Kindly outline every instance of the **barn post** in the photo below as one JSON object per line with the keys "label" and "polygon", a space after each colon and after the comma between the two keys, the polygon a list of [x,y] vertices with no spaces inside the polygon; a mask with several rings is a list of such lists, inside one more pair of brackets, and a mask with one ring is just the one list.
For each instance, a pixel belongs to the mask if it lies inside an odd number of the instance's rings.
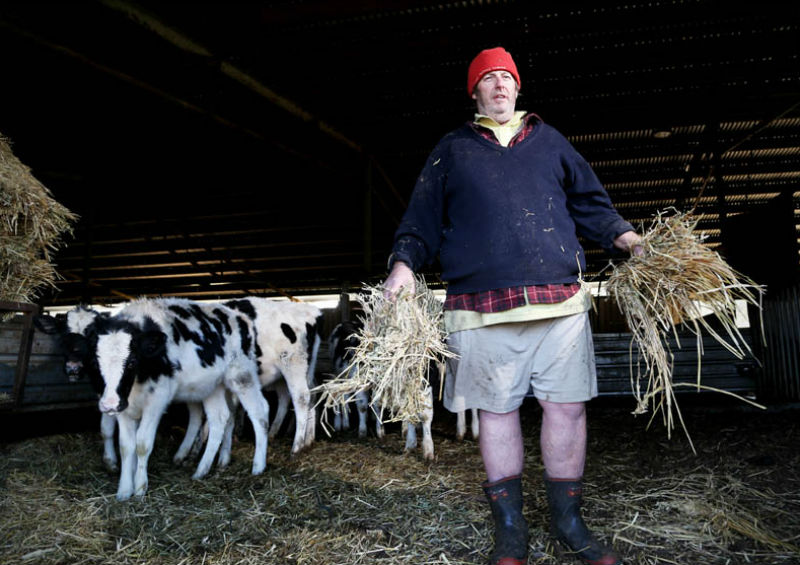
{"label": "barn post", "polygon": [[20,312],[23,314],[20,347],[18,353],[12,392],[12,402],[14,407],[17,408],[21,406],[24,392],[33,340],[33,316],[41,313],[41,306],[32,303],[10,302],[2,302],[0,305],[0,311],[9,312]]}
{"label": "barn post", "polygon": [[350,307],[350,301],[349,294],[347,291],[349,287],[349,284],[345,282],[342,287],[342,290],[340,294],[338,307],[337,308],[339,312],[339,321],[342,322],[349,321],[351,316]]}
{"label": "barn post", "polygon": [[363,266],[365,274],[368,277],[372,274],[372,204],[373,182],[373,171],[372,160],[368,159],[366,164],[364,196],[363,201]]}

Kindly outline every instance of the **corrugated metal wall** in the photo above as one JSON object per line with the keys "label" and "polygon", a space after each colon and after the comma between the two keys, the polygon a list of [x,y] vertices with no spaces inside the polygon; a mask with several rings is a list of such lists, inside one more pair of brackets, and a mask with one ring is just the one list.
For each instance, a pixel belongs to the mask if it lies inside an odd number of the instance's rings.
{"label": "corrugated metal wall", "polygon": [[800,285],[788,288],[775,291],[774,295],[768,292],[765,298],[763,313],[763,323],[766,346],[762,355],[764,366],[761,385],[761,396],[783,401],[800,401]]}

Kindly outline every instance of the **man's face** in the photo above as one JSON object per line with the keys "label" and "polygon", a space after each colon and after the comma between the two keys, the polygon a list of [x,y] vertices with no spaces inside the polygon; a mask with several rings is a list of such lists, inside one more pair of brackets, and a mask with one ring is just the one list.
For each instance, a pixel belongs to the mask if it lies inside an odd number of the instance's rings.
{"label": "man's face", "polygon": [[514,78],[509,72],[502,70],[487,72],[478,82],[472,96],[476,100],[478,112],[491,117],[501,124],[505,123],[513,117],[518,90],[517,84]]}

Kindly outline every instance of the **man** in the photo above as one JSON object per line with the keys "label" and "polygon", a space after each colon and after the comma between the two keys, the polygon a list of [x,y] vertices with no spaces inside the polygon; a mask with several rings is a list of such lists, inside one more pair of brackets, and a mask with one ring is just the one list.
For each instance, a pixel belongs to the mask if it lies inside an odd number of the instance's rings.
{"label": "man", "polygon": [[413,289],[415,272],[439,256],[448,291],[444,307],[449,346],[460,358],[449,362],[443,403],[449,411],[480,408],[480,450],[488,479],[483,485],[495,524],[495,548],[490,560],[493,565],[525,564],[528,550],[528,526],[523,516],[521,480],[524,456],[519,407],[530,388],[542,407],[541,444],[552,534],[586,563],[600,565],[622,563],[617,555],[594,538],[582,519],[580,509],[586,446],[586,401],[597,395],[592,338],[588,318],[591,298],[578,281],[586,263],[578,235],[595,241],[607,248],[641,253],[640,239],[630,224],[620,217],[591,168],[562,135],[535,115],[515,110],[521,79],[509,52],[500,47],[481,51],[468,67],[468,92],[478,105],[475,119],[443,137],[434,149],[418,179],[407,210],[396,233],[384,294],[391,299],[403,286]]}

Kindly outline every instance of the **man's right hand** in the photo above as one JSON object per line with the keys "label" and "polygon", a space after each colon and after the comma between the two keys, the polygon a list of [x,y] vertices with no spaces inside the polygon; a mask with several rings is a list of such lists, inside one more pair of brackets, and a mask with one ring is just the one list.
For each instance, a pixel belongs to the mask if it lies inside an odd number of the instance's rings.
{"label": "man's right hand", "polygon": [[413,294],[415,287],[415,279],[413,271],[403,261],[398,261],[393,264],[391,272],[383,284],[384,291],[383,292],[384,297],[389,300],[395,300],[402,288],[407,288]]}

